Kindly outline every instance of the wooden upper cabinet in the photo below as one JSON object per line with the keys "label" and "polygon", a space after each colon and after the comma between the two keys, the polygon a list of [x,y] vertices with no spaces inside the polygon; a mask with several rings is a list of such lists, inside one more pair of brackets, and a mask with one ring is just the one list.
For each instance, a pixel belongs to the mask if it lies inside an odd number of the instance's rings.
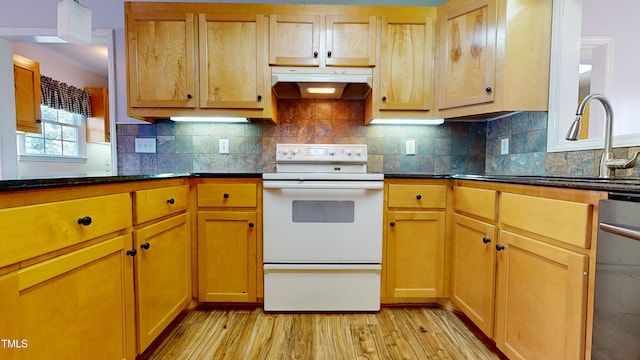
{"label": "wooden upper cabinet", "polygon": [[86,140],[93,143],[100,142],[110,142],[110,129],[109,106],[109,100],[108,89],[104,88],[87,88],[85,90],[91,93],[90,103],[91,101],[92,116],[87,118],[86,123],[87,127],[86,132]]}
{"label": "wooden upper cabinet", "polygon": [[450,118],[478,115],[486,117],[490,114],[515,111],[548,111],[550,53],[553,0],[451,0],[438,7],[438,30],[436,64],[437,78],[434,89],[437,93],[437,106],[441,117]]}
{"label": "wooden upper cabinet", "polygon": [[[199,25],[200,103],[200,108],[248,108],[259,109],[263,108],[264,80],[264,15],[224,14],[219,15],[207,14],[199,14]],[[242,79],[237,78],[241,73]]]}
{"label": "wooden upper cabinet", "polygon": [[432,67],[434,32],[434,20],[429,17],[383,17],[381,27],[380,52],[380,86],[378,96],[380,110],[429,110],[431,105]]}
{"label": "wooden upper cabinet", "polygon": [[496,18],[496,0],[477,0],[471,2],[467,1],[462,5],[455,7],[444,13],[439,15],[439,42],[440,50],[438,59],[440,64],[438,83],[438,108],[443,109],[489,102],[494,101],[495,73],[495,57],[496,51],[495,44],[497,23]]}
{"label": "wooden upper cabinet", "polygon": [[320,16],[314,15],[270,15],[269,22],[269,61],[270,65],[299,66],[318,66],[320,55]]}
{"label": "wooden upper cabinet", "polygon": [[41,99],[40,84],[40,76],[39,63],[35,61],[19,55],[13,54],[16,116],[16,124],[17,130],[32,133],[42,133],[42,128],[40,122],[41,115],[40,110]]}
{"label": "wooden upper cabinet", "polygon": [[269,21],[270,34],[269,47],[269,64],[285,66],[340,66],[369,67],[375,65],[376,49],[376,16],[348,15],[343,16],[335,15],[323,17],[319,15],[277,15],[271,14]]}
{"label": "wooden upper cabinet", "polygon": [[129,107],[195,108],[196,104],[195,82],[194,41],[194,15],[190,13],[130,13],[126,14],[127,30],[127,47],[128,93]]}
{"label": "wooden upper cabinet", "polygon": [[347,66],[370,67],[375,66],[376,50],[376,16],[355,16],[329,16],[325,17],[326,27],[325,33],[326,37],[326,62],[327,66]]}

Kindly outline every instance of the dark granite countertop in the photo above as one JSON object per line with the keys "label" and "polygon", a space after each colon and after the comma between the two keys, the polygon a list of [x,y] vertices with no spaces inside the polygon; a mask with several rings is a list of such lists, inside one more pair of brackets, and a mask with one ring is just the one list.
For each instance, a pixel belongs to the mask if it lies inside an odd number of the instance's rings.
{"label": "dark granite countertop", "polygon": [[[384,178],[393,179],[454,179],[529,185],[546,186],[625,193],[640,194],[640,178],[619,178],[609,179],[590,177],[525,176],[503,175],[453,175],[443,174],[439,175],[420,173],[387,173]],[[262,178],[262,173],[167,173],[163,174],[93,177],[66,177],[31,179],[0,180],[0,191],[18,190],[40,188],[50,188],[68,186],[104,184],[135,181],[187,177],[196,178]]]}
{"label": "dark granite countertop", "polygon": [[199,178],[259,178],[263,175],[260,173],[163,173],[165,174],[143,175],[107,176],[85,177],[59,177],[30,179],[0,180],[0,191],[19,190],[42,188],[51,188],[69,186],[92,185],[126,182],[146,180],[151,180],[175,178],[188,177]]}
{"label": "dark granite countertop", "polygon": [[416,173],[411,173],[407,174],[385,174],[385,178],[428,179],[454,179],[504,183],[528,185],[545,186],[589,190],[613,192],[626,193],[640,193],[640,178],[618,178],[578,177],[548,176],[528,176],[506,175],[435,175]]}

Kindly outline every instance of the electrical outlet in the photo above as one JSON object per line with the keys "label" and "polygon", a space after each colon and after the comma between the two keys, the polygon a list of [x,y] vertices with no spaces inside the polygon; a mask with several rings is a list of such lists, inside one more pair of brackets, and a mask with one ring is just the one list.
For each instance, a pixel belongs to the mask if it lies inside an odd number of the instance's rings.
{"label": "electrical outlet", "polygon": [[416,144],[415,140],[406,140],[405,145],[405,152],[407,156],[414,155],[416,155]]}
{"label": "electrical outlet", "polygon": [[509,154],[509,138],[502,138],[501,141],[500,150],[500,154],[503,155]]}
{"label": "electrical outlet", "polygon": [[219,153],[222,154],[228,154],[229,152],[229,139],[219,139]]}
{"label": "electrical outlet", "polygon": [[154,138],[135,138],[135,152],[138,153],[156,153],[156,139]]}

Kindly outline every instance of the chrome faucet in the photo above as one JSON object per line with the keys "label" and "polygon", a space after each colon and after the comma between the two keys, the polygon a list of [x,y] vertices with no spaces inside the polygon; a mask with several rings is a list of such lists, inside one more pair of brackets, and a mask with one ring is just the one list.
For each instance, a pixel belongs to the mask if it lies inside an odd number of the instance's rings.
{"label": "chrome faucet", "polygon": [[614,176],[616,169],[624,169],[634,167],[638,156],[640,152],[636,152],[631,159],[615,159],[612,149],[613,110],[612,106],[607,97],[601,94],[590,94],[583,99],[576,111],[576,118],[571,125],[565,138],[570,141],[578,140],[581,125],[581,121],[586,105],[593,99],[599,100],[602,104],[605,110],[606,117],[605,121],[604,152],[600,164],[599,177],[604,178],[610,178]]}

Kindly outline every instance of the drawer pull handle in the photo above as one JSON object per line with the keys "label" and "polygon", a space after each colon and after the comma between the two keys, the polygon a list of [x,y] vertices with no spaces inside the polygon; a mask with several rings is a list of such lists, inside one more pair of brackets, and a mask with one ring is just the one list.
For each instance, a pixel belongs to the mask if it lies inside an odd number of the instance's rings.
{"label": "drawer pull handle", "polygon": [[134,257],[135,255],[136,257],[137,251],[136,249],[135,249],[131,249],[126,251],[126,255]]}
{"label": "drawer pull handle", "polygon": [[484,244],[487,244],[491,242],[491,239],[487,237],[482,237],[484,238],[482,240]]}
{"label": "drawer pull handle", "polygon": [[501,251],[505,249],[505,246],[501,244],[497,244],[496,246],[496,250],[499,251]]}
{"label": "drawer pull handle", "polygon": [[223,196],[226,200],[227,199],[229,198],[229,194],[228,193],[224,193]]}
{"label": "drawer pull handle", "polygon": [[392,223],[391,221],[389,225],[392,227],[396,226],[395,225],[395,222],[392,221]]}
{"label": "drawer pull handle", "polygon": [[90,216],[86,216],[78,219],[78,224],[85,226],[87,226],[91,224],[92,223],[92,219]]}
{"label": "drawer pull handle", "polygon": [[167,203],[173,205],[175,202],[174,198],[169,198],[167,201]]}
{"label": "drawer pull handle", "polygon": [[248,224],[249,228],[253,228],[254,227],[254,223],[252,222],[251,222]]}
{"label": "drawer pull handle", "polygon": [[416,195],[416,199],[419,200],[423,199],[422,198],[421,194],[417,194],[419,195]]}
{"label": "drawer pull handle", "polygon": [[140,246],[142,249],[147,250],[150,248],[150,243],[148,242],[144,242],[146,243],[142,243]]}

